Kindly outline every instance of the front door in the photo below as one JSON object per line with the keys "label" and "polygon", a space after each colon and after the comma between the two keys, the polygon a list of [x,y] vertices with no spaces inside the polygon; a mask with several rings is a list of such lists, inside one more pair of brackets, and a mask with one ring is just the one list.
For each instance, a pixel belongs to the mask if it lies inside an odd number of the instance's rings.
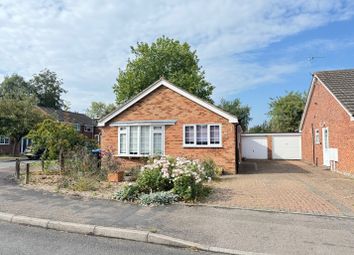
{"label": "front door", "polygon": [[328,127],[322,129],[323,139],[322,143],[323,145],[323,165],[328,166],[330,166],[329,153],[329,132]]}

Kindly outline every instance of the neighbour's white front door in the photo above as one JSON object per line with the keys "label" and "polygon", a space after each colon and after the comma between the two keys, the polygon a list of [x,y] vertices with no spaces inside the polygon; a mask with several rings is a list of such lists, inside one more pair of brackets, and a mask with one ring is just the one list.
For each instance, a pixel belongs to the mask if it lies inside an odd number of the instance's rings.
{"label": "neighbour's white front door", "polygon": [[330,166],[329,153],[329,131],[327,126],[326,128],[322,128],[322,132],[323,142],[322,140],[323,148],[323,165],[328,166]]}

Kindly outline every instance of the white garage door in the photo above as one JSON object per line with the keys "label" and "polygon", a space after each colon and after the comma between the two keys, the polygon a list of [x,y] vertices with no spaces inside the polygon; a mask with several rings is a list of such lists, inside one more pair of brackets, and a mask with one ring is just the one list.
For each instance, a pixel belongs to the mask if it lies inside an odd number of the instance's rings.
{"label": "white garage door", "polygon": [[301,136],[299,135],[285,136],[278,136],[274,135],[273,137],[272,144],[272,158],[275,159],[301,159]]}
{"label": "white garage door", "polygon": [[242,136],[241,141],[242,145],[242,156],[247,159],[267,159],[267,153],[268,155],[267,148],[267,137],[259,136]]}

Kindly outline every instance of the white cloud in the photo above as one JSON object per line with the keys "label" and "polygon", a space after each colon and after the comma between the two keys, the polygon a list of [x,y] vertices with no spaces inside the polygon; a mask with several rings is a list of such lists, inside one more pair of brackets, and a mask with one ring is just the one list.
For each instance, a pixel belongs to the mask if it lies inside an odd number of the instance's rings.
{"label": "white cloud", "polygon": [[55,71],[64,79],[66,89],[70,92],[65,96],[72,104],[74,110],[84,110],[92,100],[114,101],[112,87],[119,67],[123,68],[129,55],[129,46],[139,41],[152,41],[163,34],[190,43],[197,51],[208,77],[216,87],[215,98],[266,82],[280,80],[282,75],[290,73],[297,69],[297,64],[282,61],[270,63],[262,66],[254,61],[239,62],[235,60],[234,54],[243,54],[258,50],[291,35],[332,22],[350,18],[353,14],[353,4],[346,1],[329,0],[317,1],[264,1],[231,1],[226,0],[204,1],[110,1],[106,0],[74,1],[68,0],[58,1],[40,0],[24,1],[2,0],[0,4],[0,75],[17,72],[27,77],[46,67]]}

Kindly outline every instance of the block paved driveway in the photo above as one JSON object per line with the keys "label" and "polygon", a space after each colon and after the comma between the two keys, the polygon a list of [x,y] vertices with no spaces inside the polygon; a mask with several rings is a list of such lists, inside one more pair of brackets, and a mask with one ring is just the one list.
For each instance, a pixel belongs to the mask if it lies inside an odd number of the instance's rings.
{"label": "block paved driveway", "polygon": [[354,179],[326,170],[316,167],[311,166],[301,161],[246,161],[241,165],[240,174],[235,176],[225,176],[221,182],[213,184],[215,191],[208,200],[209,204],[257,209],[263,209],[290,212],[312,213],[310,214],[345,216],[354,216]]}

